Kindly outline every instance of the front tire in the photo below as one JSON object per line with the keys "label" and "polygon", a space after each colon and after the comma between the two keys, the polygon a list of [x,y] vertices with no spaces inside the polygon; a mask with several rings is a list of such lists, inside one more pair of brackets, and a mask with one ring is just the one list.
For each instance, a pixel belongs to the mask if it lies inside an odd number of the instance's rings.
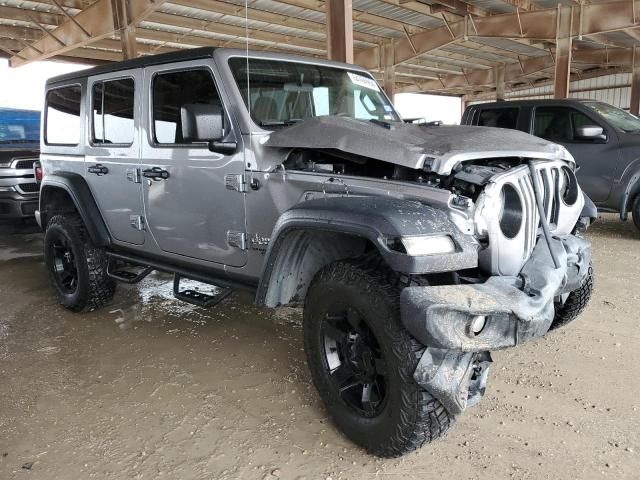
{"label": "front tire", "polygon": [[304,338],[306,355],[313,381],[334,423],[354,442],[373,454],[385,457],[396,457],[410,452],[443,435],[454,421],[454,416],[449,414],[441,403],[414,381],[413,374],[425,348],[411,336],[401,324],[399,308],[399,290],[382,270],[355,262],[341,261],[326,266],[316,275],[307,293],[304,312]]}
{"label": "front tire", "polygon": [[107,304],[114,297],[116,284],[107,274],[108,259],[103,249],[94,246],[88,236],[83,223],[78,215],[56,215],[48,222],[44,240],[45,261],[49,275],[50,282],[56,293],[61,305],[74,312],[97,310]]}
{"label": "front tire", "polygon": [[589,265],[588,273],[580,286],[575,290],[571,292],[564,303],[556,308],[556,312],[549,330],[553,330],[565,326],[575,320],[585,309],[592,295],[593,289],[593,266]]}

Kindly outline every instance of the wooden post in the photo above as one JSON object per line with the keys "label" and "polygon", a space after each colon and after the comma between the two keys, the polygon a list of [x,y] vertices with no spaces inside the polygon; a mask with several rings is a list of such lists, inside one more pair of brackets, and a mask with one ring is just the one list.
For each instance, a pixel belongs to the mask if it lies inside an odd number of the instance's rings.
{"label": "wooden post", "polygon": [[640,59],[639,57],[640,53],[637,49],[637,47],[633,47],[632,58],[632,66],[631,89],[630,109],[630,113],[637,115],[640,113]]}
{"label": "wooden post", "polygon": [[352,5],[352,0],[326,0],[327,46],[327,53],[330,60],[340,61],[350,63],[354,63],[353,40],[353,28]]}
{"label": "wooden post", "polygon": [[506,65],[502,64],[494,67],[494,74],[496,86],[496,101],[505,101],[505,66]]}
{"label": "wooden post", "polygon": [[129,59],[137,57],[137,47],[135,33],[135,27],[130,24],[130,9],[129,0],[111,0],[113,15],[113,19],[114,29],[119,32],[122,47],[123,59]]}
{"label": "wooden post", "polygon": [[572,37],[571,39],[573,15],[570,10],[568,14],[560,15],[563,11],[559,5],[557,10],[556,39],[555,63],[554,78],[554,98],[559,99],[568,98],[569,94],[570,72],[572,49]]}
{"label": "wooden post", "polygon": [[384,76],[383,79],[383,87],[391,102],[394,103],[395,87],[395,75],[394,54],[395,50],[393,41],[389,41],[383,45],[382,49],[383,53]]}

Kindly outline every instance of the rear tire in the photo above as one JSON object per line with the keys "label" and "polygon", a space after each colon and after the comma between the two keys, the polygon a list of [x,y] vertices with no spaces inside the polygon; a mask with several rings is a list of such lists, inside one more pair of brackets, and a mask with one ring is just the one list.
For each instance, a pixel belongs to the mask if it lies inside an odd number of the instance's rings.
{"label": "rear tire", "polygon": [[570,293],[564,304],[556,308],[556,313],[553,321],[551,325],[550,330],[556,329],[564,326],[570,323],[578,317],[585,309],[591,297],[593,290],[593,266],[590,264],[588,273],[580,287]]}
{"label": "rear tire", "polygon": [[107,304],[114,297],[116,284],[107,274],[108,259],[103,249],[95,247],[88,236],[83,223],[79,216],[66,214],[53,216],[47,225],[44,241],[45,261],[49,275],[50,282],[56,293],[61,305],[74,312],[97,310]]}
{"label": "rear tire", "polygon": [[453,423],[454,419],[439,401],[415,382],[413,374],[425,348],[407,332],[400,321],[399,300],[399,289],[383,270],[355,262],[341,261],[326,266],[316,275],[307,293],[304,312],[304,338],[306,355],[313,381],[334,423],[354,442],[373,454],[385,457],[396,457],[410,452],[443,435]]}

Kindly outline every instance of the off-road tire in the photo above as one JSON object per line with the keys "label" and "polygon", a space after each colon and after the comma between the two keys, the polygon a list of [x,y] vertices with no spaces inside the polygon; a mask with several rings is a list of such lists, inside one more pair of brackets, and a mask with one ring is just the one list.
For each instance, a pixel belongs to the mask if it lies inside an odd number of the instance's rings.
{"label": "off-road tire", "polygon": [[571,292],[567,298],[566,302],[557,308],[554,319],[551,325],[550,330],[556,329],[565,326],[577,318],[583,311],[586,307],[591,297],[593,290],[593,267],[591,263],[589,267],[588,273],[579,288]]}
{"label": "off-road tire", "polygon": [[[45,261],[49,275],[49,280],[56,293],[61,305],[67,309],[76,312],[97,310],[110,302],[115,294],[116,285],[114,280],[107,275],[108,258],[103,249],[93,245],[79,216],[74,214],[54,215],[48,223],[45,233],[44,243]],[[57,280],[54,264],[53,244],[56,239],[65,239],[72,253],[77,275],[77,280],[74,291],[70,292],[63,289]]]}
{"label": "off-road tire", "polygon": [[[339,261],[325,267],[316,275],[307,292],[304,311],[304,340],[307,359],[313,381],[333,422],[354,442],[372,454],[384,457],[396,457],[410,452],[443,435],[454,422],[454,416],[448,413],[442,404],[414,381],[413,374],[425,348],[401,325],[399,303],[400,286],[403,282],[371,261]],[[331,303],[335,301],[349,304],[358,311],[374,336],[385,358],[389,384],[383,409],[377,416],[367,417],[357,412],[343,401],[330,377],[321,326]]]}
{"label": "off-road tire", "polygon": [[640,230],[640,194],[635,197],[635,198],[632,205],[632,218],[635,225],[638,230]]}

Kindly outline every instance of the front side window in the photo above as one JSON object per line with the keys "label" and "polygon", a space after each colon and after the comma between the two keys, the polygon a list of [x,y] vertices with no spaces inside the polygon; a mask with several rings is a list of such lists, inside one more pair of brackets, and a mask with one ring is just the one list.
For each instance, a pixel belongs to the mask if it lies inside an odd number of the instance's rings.
{"label": "front side window", "polygon": [[274,128],[286,126],[313,117],[329,115],[337,115],[362,120],[401,121],[395,110],[372,77],[360,71],[353,71],[332,67],[278,60],[258,59],[248,59],[249,76],[247,80],[247,59],[242,57],[229,59],[229,65],[241,94],[254,122],[264,128]]}
{"label": "front side window", "polygon": [[181,106],[195,104],[216,104],[221,106],[221,101],[212,76],[208,70],[199,69],[159,74],[154,77],[152,86],[153,104],[153,140],[159,144],[182,144],[186,143],[183,136],[181,121]]}
{"label": "front side window", "polygon": [[608,104],[600,102],[585,102],[584,105],[592,109],[604,118],[616,128],[626,132],[636,132],[640,131],[640,118],[637,117],[625,111]]}
{"label": "front side window", "polygon": [[539,107],[535,109],[534,124],[533,135],[555,142],[571,142],[580,141],[576,133],[578,127],[591,126],[598,126],[594,121],[584,114],[571,108],[561,107]]}
{"label": "front side window", "polygon": [[133,143],[134,135],[134,97],[135,91],[134,80],[130,78],[95,83],[92,90],[93,133],[92,138],[92,144],[112,144],[129,145]]}
{"label": "front side window", "polygon": [[45,143],[56,145],[77,145],[80,140],[80,109],[82,94],[80,85],[72,85],[68,86],[49,90],[46,97],[46,114]]}
{"label": "front side window", "polygon": [[494,127],[499,128],[516,129],[519,109],[517,108],[499,108],[495,109],[489,109],[481,111],[478,121],[478,126]]}

